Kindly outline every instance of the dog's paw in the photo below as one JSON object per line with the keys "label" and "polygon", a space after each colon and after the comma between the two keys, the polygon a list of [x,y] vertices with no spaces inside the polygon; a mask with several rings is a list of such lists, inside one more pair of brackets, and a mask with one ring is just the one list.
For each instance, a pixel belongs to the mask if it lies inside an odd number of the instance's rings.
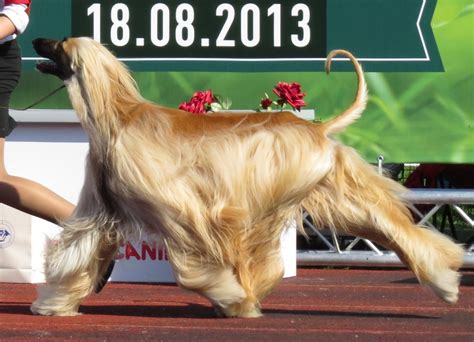
{"label": "dog's paw", "polygon": [[30,310],[34,315],[51,316],[74,316],[83,315],[77,311],[69,310],[59,310],[53,309],[49,307],[43,307],[35,302],[31,305]]}
{"label": "dog's paw", "polygon": [[449,303],[454,304],[458,301],[459,288],[460,280],[460,274],[457,272],[449,269],[442,272],[441,271],[436,274],[428,285],[440,298]]}
{"label": "dog's paw", "polygon": [[245,301],[241,303],[235,303],[224,308],[221,308],[221,314],[226,317],[252,318],[262,317],[263,315],[258,307],[255,303],[247,302],[249,301]]}

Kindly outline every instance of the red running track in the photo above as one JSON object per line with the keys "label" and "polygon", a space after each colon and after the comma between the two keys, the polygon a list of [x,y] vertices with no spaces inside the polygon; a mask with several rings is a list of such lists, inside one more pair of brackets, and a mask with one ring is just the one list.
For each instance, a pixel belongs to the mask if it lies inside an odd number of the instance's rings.
{"label": "red running track", "polygon": [[273,293],[263,303],[264,317],[256,319],[229,319],[217,318],[208,302],[197,295],[180,289],[174,285],[113,283],[106,286],[102,293],[89,297],[81,308],[83,315],[74,317],[45,317],[30,315],[29,306],[34,299],[36,285],[0,283],[0,340],[95,341],[128,341],[132,340],[175,341],[338,341],[346,340],[369,341],[474,341],[474,272],[464,272],[459,303],[455,305],[446,304],[437,299],[429,290],[418,285],[412,273],[402,270],[332,270],[312,268],[299,268],[297,277],[284,280]]}

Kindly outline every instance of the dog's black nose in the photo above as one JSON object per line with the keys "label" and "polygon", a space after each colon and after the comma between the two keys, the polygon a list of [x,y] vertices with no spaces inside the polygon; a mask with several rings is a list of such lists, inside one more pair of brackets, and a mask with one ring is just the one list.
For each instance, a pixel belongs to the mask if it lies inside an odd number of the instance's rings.
{"label": "dog's black nose", "polygon": [[32,44],[34,45],[41,44],[41,42],[45,40],[45,38],[35,38],[34,40],[33,38]]}
{"label": "dog's black nose", "polygon": [[44,38],[37,38],[32,41],[32,44],[35,50],[37,50],[40,46],[44,45],[44,42],[48,40]]}
{"label": "dog's black nose", "polygon": [[58,41],[56,40],[44,38],[37,38],[32,41],[32,43],[33,47],[36,52],[43,57],[47,57],[50,58],[50,55],[56,45]]}
{"label": "dog's black nose", "polygon": [[33,46],[39,46],[47,44],[53,44],[57,42],[57,40],[45,38],[34,38],[32,42]]}

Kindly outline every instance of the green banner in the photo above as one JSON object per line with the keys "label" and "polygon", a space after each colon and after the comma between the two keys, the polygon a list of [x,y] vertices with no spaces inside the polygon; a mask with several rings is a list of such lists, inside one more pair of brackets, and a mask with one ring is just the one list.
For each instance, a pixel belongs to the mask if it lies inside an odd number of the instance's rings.
{"label": "green banner", "polygon": [[[364,64],[366,71],[442,71],[442,65],[430,25],[437,0],[287,0],[283,3],[273,0],[226,0],[209,1],[191,0],[184,2],[172,0],[73,0],[65,1],[44,0],[33,4],[31,28],[21,39],[24,43],[25,65],[31,67],[37,57],[28,42],[40,32],[50,37],[89,36],[107,45],[118,57],[136,71],[176,71],[180,70],[213,71],[323,71],[325,58],[331,49],[345,49],[354,53]],[[350,67],[349,63],[341,69]]]}
{"label": "green banner", "polygon": [[342,48],[354,53],[360,61],[364,63],[366,71],[442,71],[443,68],[431,27],[431,23],[437,0],[328,0],[327,51]]}

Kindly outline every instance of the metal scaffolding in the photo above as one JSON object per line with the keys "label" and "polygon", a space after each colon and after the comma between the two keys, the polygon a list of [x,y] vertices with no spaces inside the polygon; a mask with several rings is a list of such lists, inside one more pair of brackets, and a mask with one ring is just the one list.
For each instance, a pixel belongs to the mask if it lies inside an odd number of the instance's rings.
{"label": "metal scaffolding", "polygon": [[[304,218],[304,224],[319,241],[321,246],[316,249],[297,250],[297,262],[301,265],[307,264],[341,266],[356,266],[399,267],[403,265],[396,254],[391,251],[382,249],[369,240],[355,237],[344,237],[345,244],[341,247],[341,238],[331,231],[327,230],[320,231],[311,221],[307,214]],[[419,218],[417,223],[431,229],[444,230],[445,218],[442,219],[442,227],[437,226],[433,218],[442,208],[451,210],[457,213],[461,219],[465,221],[469,227],[473,229],[472,234],[474,238],[474,220],[461,206],[474,205],[474,190],[444,189],[413,189],[400,195],[403,199],[410,203],[409,207]],[[464,268],[474,268],[474,244],[473,239],[465,246],[467,251],[464,262]],[[433,207],[424,214],[415,206],[421,204]],[[354,249],[362,244],[363,249]]]}

